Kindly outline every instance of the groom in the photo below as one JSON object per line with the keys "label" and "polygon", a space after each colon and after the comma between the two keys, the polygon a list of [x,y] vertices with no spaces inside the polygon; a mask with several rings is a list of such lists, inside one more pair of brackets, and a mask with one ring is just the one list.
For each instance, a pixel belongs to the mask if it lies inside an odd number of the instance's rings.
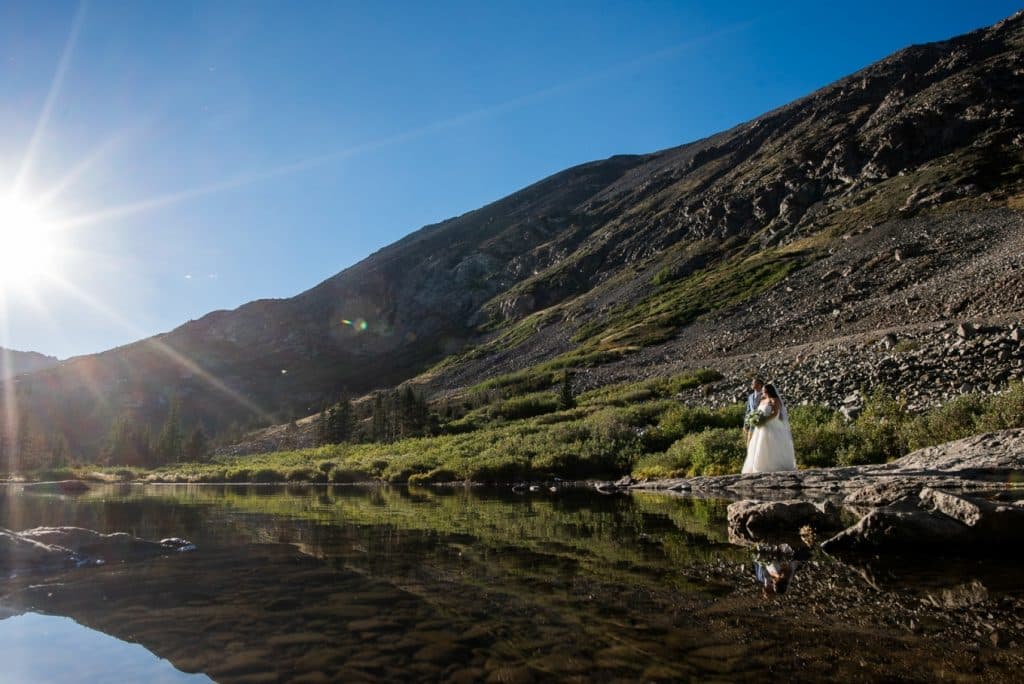
{"label": "groom", "polygon": [[[755,376],[752,381],[751,386],[751,391],[747,397],[746,414],[747,415],[755,411],[763,398],[764,381],[760,378]],[[752,436],[752,431],[747,428],[744,423],[744,432],[747,444]]]}

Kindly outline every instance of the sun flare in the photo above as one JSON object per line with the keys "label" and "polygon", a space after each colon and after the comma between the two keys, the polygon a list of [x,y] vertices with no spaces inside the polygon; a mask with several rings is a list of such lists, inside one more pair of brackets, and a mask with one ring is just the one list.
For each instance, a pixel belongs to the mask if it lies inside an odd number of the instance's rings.
{"label": "sun flare", "polygon": [[0,195],[0,288],[25,287],[51,272],[55,265],[57,246],[53,224],[39,207],[11,195]]}

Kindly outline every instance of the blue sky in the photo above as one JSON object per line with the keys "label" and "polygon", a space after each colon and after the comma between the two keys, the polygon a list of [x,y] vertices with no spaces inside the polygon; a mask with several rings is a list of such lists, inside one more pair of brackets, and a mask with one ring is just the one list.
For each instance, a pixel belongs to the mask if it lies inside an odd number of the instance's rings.
{"label": "blue sky", "polygon": [[33,203],[47,197],[46,214],[65,227],[54,235],[63,255],[53,267],[58,279],[42,278],[0,290],[0,346],[66,356],[108,349],[176,326],[213,310],[238,306],[256,298],[293,296],[419,227],[478,207],[565,167],[614,154],[648,152],[704,137],[792,100],[908,45],[945,38],[993,23],[1020,8],[1014,1],[866,3],[569,2],[363,3],[337,2],[8,2],[0,5],[0,194],[21,179],[21,197]]}

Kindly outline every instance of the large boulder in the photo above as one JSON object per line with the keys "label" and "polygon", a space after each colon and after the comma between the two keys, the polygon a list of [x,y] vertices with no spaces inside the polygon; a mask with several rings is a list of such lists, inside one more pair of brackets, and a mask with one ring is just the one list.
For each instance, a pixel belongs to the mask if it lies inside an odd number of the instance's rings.
{"label": "large boulder", "polygon": [[943,515],[919,510],[908,510],[893,507],[876,509],[867,514],[857,523],[822,543],[821,548],[828,553],[927,550],[932,551],[939,550],[952,552],[964,548],[971,543],[970,530],[959,522]]}
{"label": "large boulder", "polygon": [[821,547],[828,553],[851,552],[899,552],[908,550],[938,552],[948,554],[1019,555],[1024,547],[1024,507],[1016,503],[996,502],[977,496],[970,497],[926,487],[913,499],[903,498],[888,506],[872,510],[857,523],[824,542]]}
{"label": "large boulder", "polygon": [[830,502],[815,503],[801,500],[769,501],[746,500],[730,504],[727,512],[730,535],[754,540],[774,535],[794,535],[805,525],[818,530],[837,529],[842,527],[840,509]]}

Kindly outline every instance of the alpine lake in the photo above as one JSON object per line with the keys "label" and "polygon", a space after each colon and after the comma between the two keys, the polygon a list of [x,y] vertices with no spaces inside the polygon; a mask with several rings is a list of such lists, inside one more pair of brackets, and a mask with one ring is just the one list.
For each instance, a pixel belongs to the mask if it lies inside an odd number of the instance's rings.
{"label": "alpine lake", "polygon": [[1024,581],[1015,562],[950,558],[834,559],[816,551],[800,566],[784,592],[766,592],[754,569],[762,550],[728,541],[725,501],[646,493],[606,495],[584,488],[513,492],[510,488],[361,486],[99,485],[79,495],[32,493],[10,484],[0,500],[0,526],[15,531],[41,526],[79,526],[103,532],[122,531],[148,539],[183,536],[197,546],[190,552],[4,579],[0,595],[0,680],[7,682],[329,682],[762,681],[772,676],[798,681],[1019,681],[1024,674]]}

